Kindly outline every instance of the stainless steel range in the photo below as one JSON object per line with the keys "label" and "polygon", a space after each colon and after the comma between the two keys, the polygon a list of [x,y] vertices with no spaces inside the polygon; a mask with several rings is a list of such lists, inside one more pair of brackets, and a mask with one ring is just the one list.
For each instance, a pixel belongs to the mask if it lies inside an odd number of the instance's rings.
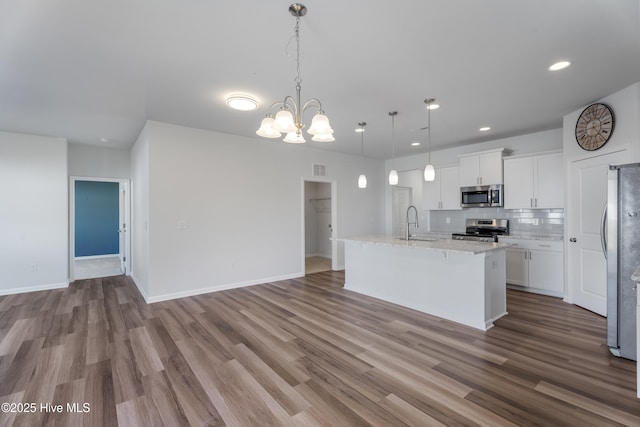
{"label": "stainless steel range", "polygon": [[452,239],[459,240],[468,240],[484,242],[497,242],[499,237],[500,236],[509,235],[509,219],[467,219],[465,233],[452,233]]}

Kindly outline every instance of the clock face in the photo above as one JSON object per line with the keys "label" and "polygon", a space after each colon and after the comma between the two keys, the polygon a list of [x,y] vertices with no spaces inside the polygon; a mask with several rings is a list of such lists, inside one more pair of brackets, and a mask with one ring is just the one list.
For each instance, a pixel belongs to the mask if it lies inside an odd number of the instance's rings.
{"label": "clock face", "polygon": [[610,138],[613,132],[615,122],[612,110],[605,104],[597,103],[589,106],[581,113],[577,121],[575,131],[576,140],[580,147],[588,151],[596,150],[602,147]]}

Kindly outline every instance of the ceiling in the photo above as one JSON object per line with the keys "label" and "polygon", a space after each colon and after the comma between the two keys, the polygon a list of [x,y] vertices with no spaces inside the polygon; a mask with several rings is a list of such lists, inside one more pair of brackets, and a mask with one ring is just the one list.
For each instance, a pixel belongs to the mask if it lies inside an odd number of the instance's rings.
{"label": "ceiling", "polygon": [[[432,96],[442,107],[431,114],[433,150],[562,127],[562,116],[640,80],[640,13],[638,0],[548,0],[526,1],[484,0],[325,1],[307,0],[308,13],[301,21],[301,51],[302,99],[319,98],[335,130],[335,143],[306,142],[307,146],[360,155],[360,136],[353,131],[359,122],[366,120],[365,155],[382,159],[392,157],[390,112],[396,109],[396,156],[427,152],[425,126],[428,118],[423,100]],[[262,139],[254,133],[272,103],[295,93],[295,42],[291,43],[295,21],[288,11],[290,0],[137,0],[24,0],[0,2],[0,130],[65,137],[71,142],[115,148],[129,148],[148,119],[256,138],[267,144],[286,144],[280,140]],[[224,96],[233,92],[253,93],[261,107],[251,112],[234,111],[225,106]],[[573,66],[558,72],[547,71],[550,64],[563,59],[570,60]],[[482,126],[492,126],[489,132],[477,131]],[[312,113],[308,111],[305,117],[308,127]],[[415,140],[423,143],[418,147],[409,146]]]}

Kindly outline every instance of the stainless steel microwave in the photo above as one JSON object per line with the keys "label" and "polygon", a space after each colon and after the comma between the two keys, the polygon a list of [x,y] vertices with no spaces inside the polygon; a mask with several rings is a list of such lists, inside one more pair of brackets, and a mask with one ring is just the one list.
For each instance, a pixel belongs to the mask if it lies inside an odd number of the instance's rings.
{"label": "stainless steel microwave", "polygon": [[502,183],[497,185],[488,185],[465,187],[461,187],[461,207],[465,208],[478,207],[503,207],[503,187]]}

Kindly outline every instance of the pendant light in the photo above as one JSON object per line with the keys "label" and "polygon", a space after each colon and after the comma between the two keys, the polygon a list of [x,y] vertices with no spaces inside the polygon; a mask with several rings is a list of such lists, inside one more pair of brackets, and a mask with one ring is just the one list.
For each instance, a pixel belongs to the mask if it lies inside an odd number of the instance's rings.
{"label": "pendant light", "polygon": [[435,181],[435,171],[434,167],[431,163],[431,157],[430,159],[431,151],[431,140],[430,136],[431,126],[430,119],[431,103],[436,100],[432,98],[428,98],[424,101],[427,105],[428,119],[427,126],[428,152],[428,162],[424,170],[424,180],[428,182],[429,181]]}
{"label": "pendant light", "polygon": [[357,124],[360,128],[356,130],[361,134],[361,173],[358,179],[358,187],[362,189],[366,188],[367,182],[366,177],[364,173],[364,134],[365,130],[366,122],[361,122]]}
{"label": "pendant light", "polygon": [[398,174],[395,168],[395,116],[398,114],[396,110],[392,112],[388,112],[392,120],[392,168],[389,174],[389,185],[398,185]]}

